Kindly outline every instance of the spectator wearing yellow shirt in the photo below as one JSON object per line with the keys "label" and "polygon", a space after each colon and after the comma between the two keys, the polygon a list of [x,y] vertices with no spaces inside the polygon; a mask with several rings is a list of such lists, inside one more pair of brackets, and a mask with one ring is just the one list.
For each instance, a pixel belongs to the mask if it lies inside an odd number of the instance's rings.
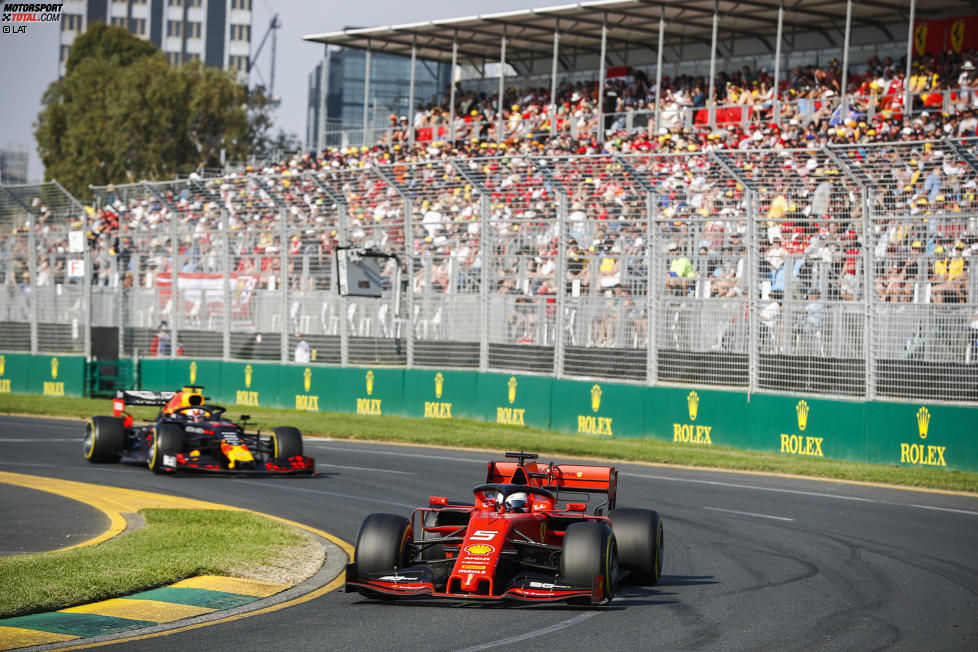
{"label": "spectator wearing yellow shirt", "polygon": [[[933,274],[934,285],[932,289],[932,298],[935,303],[961,303],[967,301],[967,287],[968,275],[965,261],[963,257],[964,243],[958,240],[951,258],[943,258],[936,261],[934,265]],[[943,247],[937,246],[934,254],[943,254]]]}

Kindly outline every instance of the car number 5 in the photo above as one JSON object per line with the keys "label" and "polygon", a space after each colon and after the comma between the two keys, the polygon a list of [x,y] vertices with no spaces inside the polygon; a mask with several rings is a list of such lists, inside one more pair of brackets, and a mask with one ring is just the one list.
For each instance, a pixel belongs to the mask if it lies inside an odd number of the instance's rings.
{"label": "car number 5", "polygon": [[476,530],[469,538],[476,541],[489,541],[493,539],[497,533],[496,531],[480,530]]}

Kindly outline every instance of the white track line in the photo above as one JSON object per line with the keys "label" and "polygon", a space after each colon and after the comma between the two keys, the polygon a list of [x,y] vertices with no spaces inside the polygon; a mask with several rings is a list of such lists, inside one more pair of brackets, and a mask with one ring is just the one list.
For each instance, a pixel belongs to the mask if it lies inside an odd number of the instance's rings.
{"label": "white track line", "polygon": [[391,501],[368,498],[356,495],[291,486],[278,483],[270,483],[248,480],[234,480],[234,482],[259,486],[266,488],[270,488],[316,494],[347,498],[353,500],[363,501],[396,506],[412,509],[414,509],[418,506],[414,504],[407,504]]}
{"label": "white track line", "polygon": [[523,634],[501,639],[483,644],[462,649],[456,652],[475,652],[492,648],[516,643],[548,634],[564,628],[572,626],[597,615],[601,612],[595,611],[590,611],[578,615],[571,618],[540,629]]}
{"label": "white track line", "polygon": [[783,521],[794,521],[795,519],[786,517],[782,517],[757,513],[742,511],[710,507],[703,507],[703,509],[719,512],[740,515],[771,519]]}
{"label": "white track line", "polygon": [[339,465],[333,464],[328,464],[317,462],[316,464],[317,468],[327,467],[331,468],[372,472],[377,472],[385,474],[392,474],[413,476],[418,474],[407,472],[393,470],[365,467]]}

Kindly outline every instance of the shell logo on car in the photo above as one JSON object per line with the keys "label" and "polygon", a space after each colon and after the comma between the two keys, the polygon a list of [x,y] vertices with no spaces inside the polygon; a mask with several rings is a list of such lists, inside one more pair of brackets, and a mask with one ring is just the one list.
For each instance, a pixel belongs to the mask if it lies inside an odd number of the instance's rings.
{"label": "shell logo on car", "polygon": [[492,545],[486,544],[473,544],[465,547],[465,552],[466,552],[472,555],[485,555],[493,553],[495,550]]}

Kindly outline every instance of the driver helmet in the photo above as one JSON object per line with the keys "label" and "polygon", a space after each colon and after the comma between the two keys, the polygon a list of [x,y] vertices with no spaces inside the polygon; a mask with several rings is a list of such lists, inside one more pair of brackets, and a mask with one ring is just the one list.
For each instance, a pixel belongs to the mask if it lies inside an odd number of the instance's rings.
{"label": "driver helmet", "polygon": [[528,495],[523,492],[517,492],[509,495],[505,500],[505,512],[515,512],[520,513],[525,512],[529,501]]}
{"label": "driver helmet", "polygon": [[189,417],[192,422],[198,423],[204,421],[205,411],[199,408],[195,408],[187,411]]}

